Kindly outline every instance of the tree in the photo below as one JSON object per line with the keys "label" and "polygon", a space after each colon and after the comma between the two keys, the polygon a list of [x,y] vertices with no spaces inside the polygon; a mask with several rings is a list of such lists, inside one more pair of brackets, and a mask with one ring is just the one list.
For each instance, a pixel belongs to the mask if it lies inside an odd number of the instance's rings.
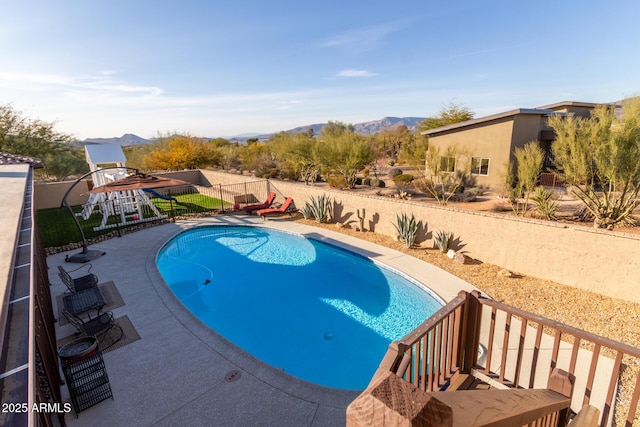
{"label": "tree", "polygon": [[[544,158],[544,153],[537,141],[532,141],[521,147],[517,147],[514,152],[516,160],[515,169],[513,164],[509,161],[506,166],[505,176],[503,180],[505,184],[510,203],[515,214],[524,216],[528,209],[529,198],[532,191],[534,191],[538,177],[542,169]],[[520,203],[519,198],[524,196],[524,204]]]}
{"label": "tree", "polygon": [[416,184],[437,200],[438,204],[442,205],[446,205],[453,195],[461,189],[465,181],[469,178],[471,170],[471,153],[466,149],[454,145],[447,147],[443,153],[438,147],[430,147],[426,154],[425,169],[425,174],[416,180]]}
{"label": "tree", "polygon": [[312,137],[312,133],[306,132],[292,134],[284,132],[280,132],[272,137],[269,143],[273,153],[278,161],[283,165],[282,168],[291,171],[290,176],[302,179],[306,185],[313,184],[316,180],[320,173],[320,166],[318,162],[316,153],[317,143]]}
{"label": "tree", "polygon": [[57,181],[61,181],[72,175],[81,175],[89,171],[88,165],[82,153],[77,150],[66,150],[47,154],[43,157],[43,162],[46,166],[42,173],[44,177]]}
{"label": "tree", "polygon": [[42,159],[45,169],[36,170],[36,175],[57,180],[61,180],[71,175],[82,173],[89,169],[80,152],[72,148],[69,143],[74,139],[71,135],[55,131],[55,122],[47,122],[37,119],[32,119],[24,116],[9,105],[0,106],[0,152],[4,152]]}
{"label": "tree", "polygon": [[424,168],[429,147],[428,143],[428,139],[426,136],[418,135],[414,135],[410,138],[407,138],[401,145],[398,154],[398,162],[404,164],[411,166],[416,172],[421,170]]}
{"label": "tree", "polygon": [[219,164],[221,157],[219,152],[214,146],[204,139],[186,135],[185,136],[177,135],[165,140],[158,142],[158,149],[150,153],[145,157],[145,161],[149,168],[155,170],[168,170],[195,169]]}
{"label": "tree", "polygon": [[374,151],[369,141],[364,136],[354,133],[352,125],[346,125],[340,122],[331,122],[322,129],[320,136],[320,140],[317,147],[317,154],[319,162],[323,165],[334,170],[343,177],[346,185],[350,188],[354,188],[357,173],[373,160],[374,156]]}
{"label": "tree", "polygon": [[398,161],[398,157],[401,147],[406,144],[415,139],[415,135],[410,131],[406,125],[401,125],[399,126],[383,128],[375,138],[378,152],[390,158],[394,162]]}
{"label": "tree", "polygon": [[55,122],[47,122],[37,119],[32,119],[22,116],[22,113],[15,110],[9,105],[0,106],[0,152],[4,152],[43,159],[47,155],[56,152],[62,151],[68,148],[67,144],[74,139],[71,135],[55,131]]}
{"label": "tree", "polygon": [[436,117],[429,117],[419,123],[420,130],[423,131],[470,120],[474,117],[475,113],[465,107],[450,101],[447,105],[443,106]]}
{"label": "tree", "polygon": [[594,227],[612,229],[616,226],[636,223],[632,213],[640,203],[638,196],[640,189],[640,96],[623,100],[623,114],[617,117],[613,107],[605,105],[597,106],[591,113],[591,117],[587,119],[582,118],[557,116],[550,117],[548,123],[556,132],[556,139],[552,146],[552,152],[559,174],[571,187],[572,192],[594,216]]}
{"label": "tree", "polygon": [[262,177],[268,174],[270,170],[276,167],[274,157],[271,153],[269,147],[263,142],[256,141],[258,142],[247,143],[246,145],[239,147],[240,149],[238,153],[243,168],[254,172],[257,177]]}

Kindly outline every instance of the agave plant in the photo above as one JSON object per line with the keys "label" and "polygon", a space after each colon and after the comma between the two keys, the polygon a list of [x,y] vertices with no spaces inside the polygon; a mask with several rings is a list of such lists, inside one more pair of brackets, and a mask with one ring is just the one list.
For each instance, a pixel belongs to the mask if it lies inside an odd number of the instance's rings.
{"label": "agave plant", "polygon": [[445,253],[448,251],[450,243],[454,234],[441,230],[436,233],[434,238],[434,242],[441,252]]}
{"label": "agave plant", "polygon": [[548,190],[541,186],[537,186],[531,199],[536,203],[535,210],[541,216],[548,220],[553,220],[557,219],[556,214],[559,208],[558,203],[554,199],[554,195],[553,191]]}
{"label": "agave plant", "polygon": [[404,213],[401,215],[397,215],[396,221],[393,225],[398,233],[399,239],[405,244],[407,248],[411,248],[413,246],[419,226],[419,224],[415,219],[413,213],[410,218]]}
{"label": "agave plant", "polygon": [[310,198],[310,202],[306,202],[305,207],[303,210],[303,217],[306,210],[309,216],[313,216],[318,223],[325,223],[329,221],[331,202],[331,198],[324,194],[315,198],[313,197]]}
{"label": "agave plant", "polygon": [[310,219],[313,215],[313,213],[310,205],[307,203],[301,211],[304,219]]}

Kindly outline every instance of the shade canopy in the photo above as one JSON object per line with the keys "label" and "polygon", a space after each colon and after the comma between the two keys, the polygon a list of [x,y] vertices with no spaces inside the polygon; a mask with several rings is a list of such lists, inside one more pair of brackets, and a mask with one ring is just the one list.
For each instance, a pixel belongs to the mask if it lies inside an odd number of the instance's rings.
{"label": "shade canopy", "polygon": [[154,176],[141,173],[136,173],[121,179],[95,188],[84,194],[92,194],[108,192],[115,192],[131,190],[160,188],[165,187],[171,187],[185,185],[192,185],[189,182],[177,179]]}

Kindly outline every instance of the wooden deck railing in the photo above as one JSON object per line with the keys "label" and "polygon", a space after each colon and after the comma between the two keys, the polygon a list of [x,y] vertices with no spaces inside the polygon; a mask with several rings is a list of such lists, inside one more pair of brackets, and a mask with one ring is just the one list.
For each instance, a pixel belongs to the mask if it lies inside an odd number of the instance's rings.
{"label": "wooden deck railing", "polygon": [[516,389],[547,388],[550,374],[557,367],[575,376],[576,382],[572,392],[571,407],[575,413],[588,404],[600,410],[599,425],[603,427],[614,423],[628,427],[634,425],[640,393],[640,350],[483,297],[476,293],[461,293],[415,330],[402,339],[391,344],[372,382],[386,372],[391,371],[425,392],[433,392],[446,389],[455,371],[482,376],[494,387]]}

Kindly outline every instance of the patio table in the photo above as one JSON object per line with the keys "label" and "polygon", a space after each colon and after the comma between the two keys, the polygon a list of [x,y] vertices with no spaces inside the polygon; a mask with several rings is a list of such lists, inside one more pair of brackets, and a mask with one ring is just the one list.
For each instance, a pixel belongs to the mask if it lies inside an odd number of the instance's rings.
{"label": "patio table", "polygon": [[67,295],[66,294],[63,298],[64,309],[72,315],[75,316],[92,310],[96,310],[100,311],[106,303],[105,298],[98,286]]}

